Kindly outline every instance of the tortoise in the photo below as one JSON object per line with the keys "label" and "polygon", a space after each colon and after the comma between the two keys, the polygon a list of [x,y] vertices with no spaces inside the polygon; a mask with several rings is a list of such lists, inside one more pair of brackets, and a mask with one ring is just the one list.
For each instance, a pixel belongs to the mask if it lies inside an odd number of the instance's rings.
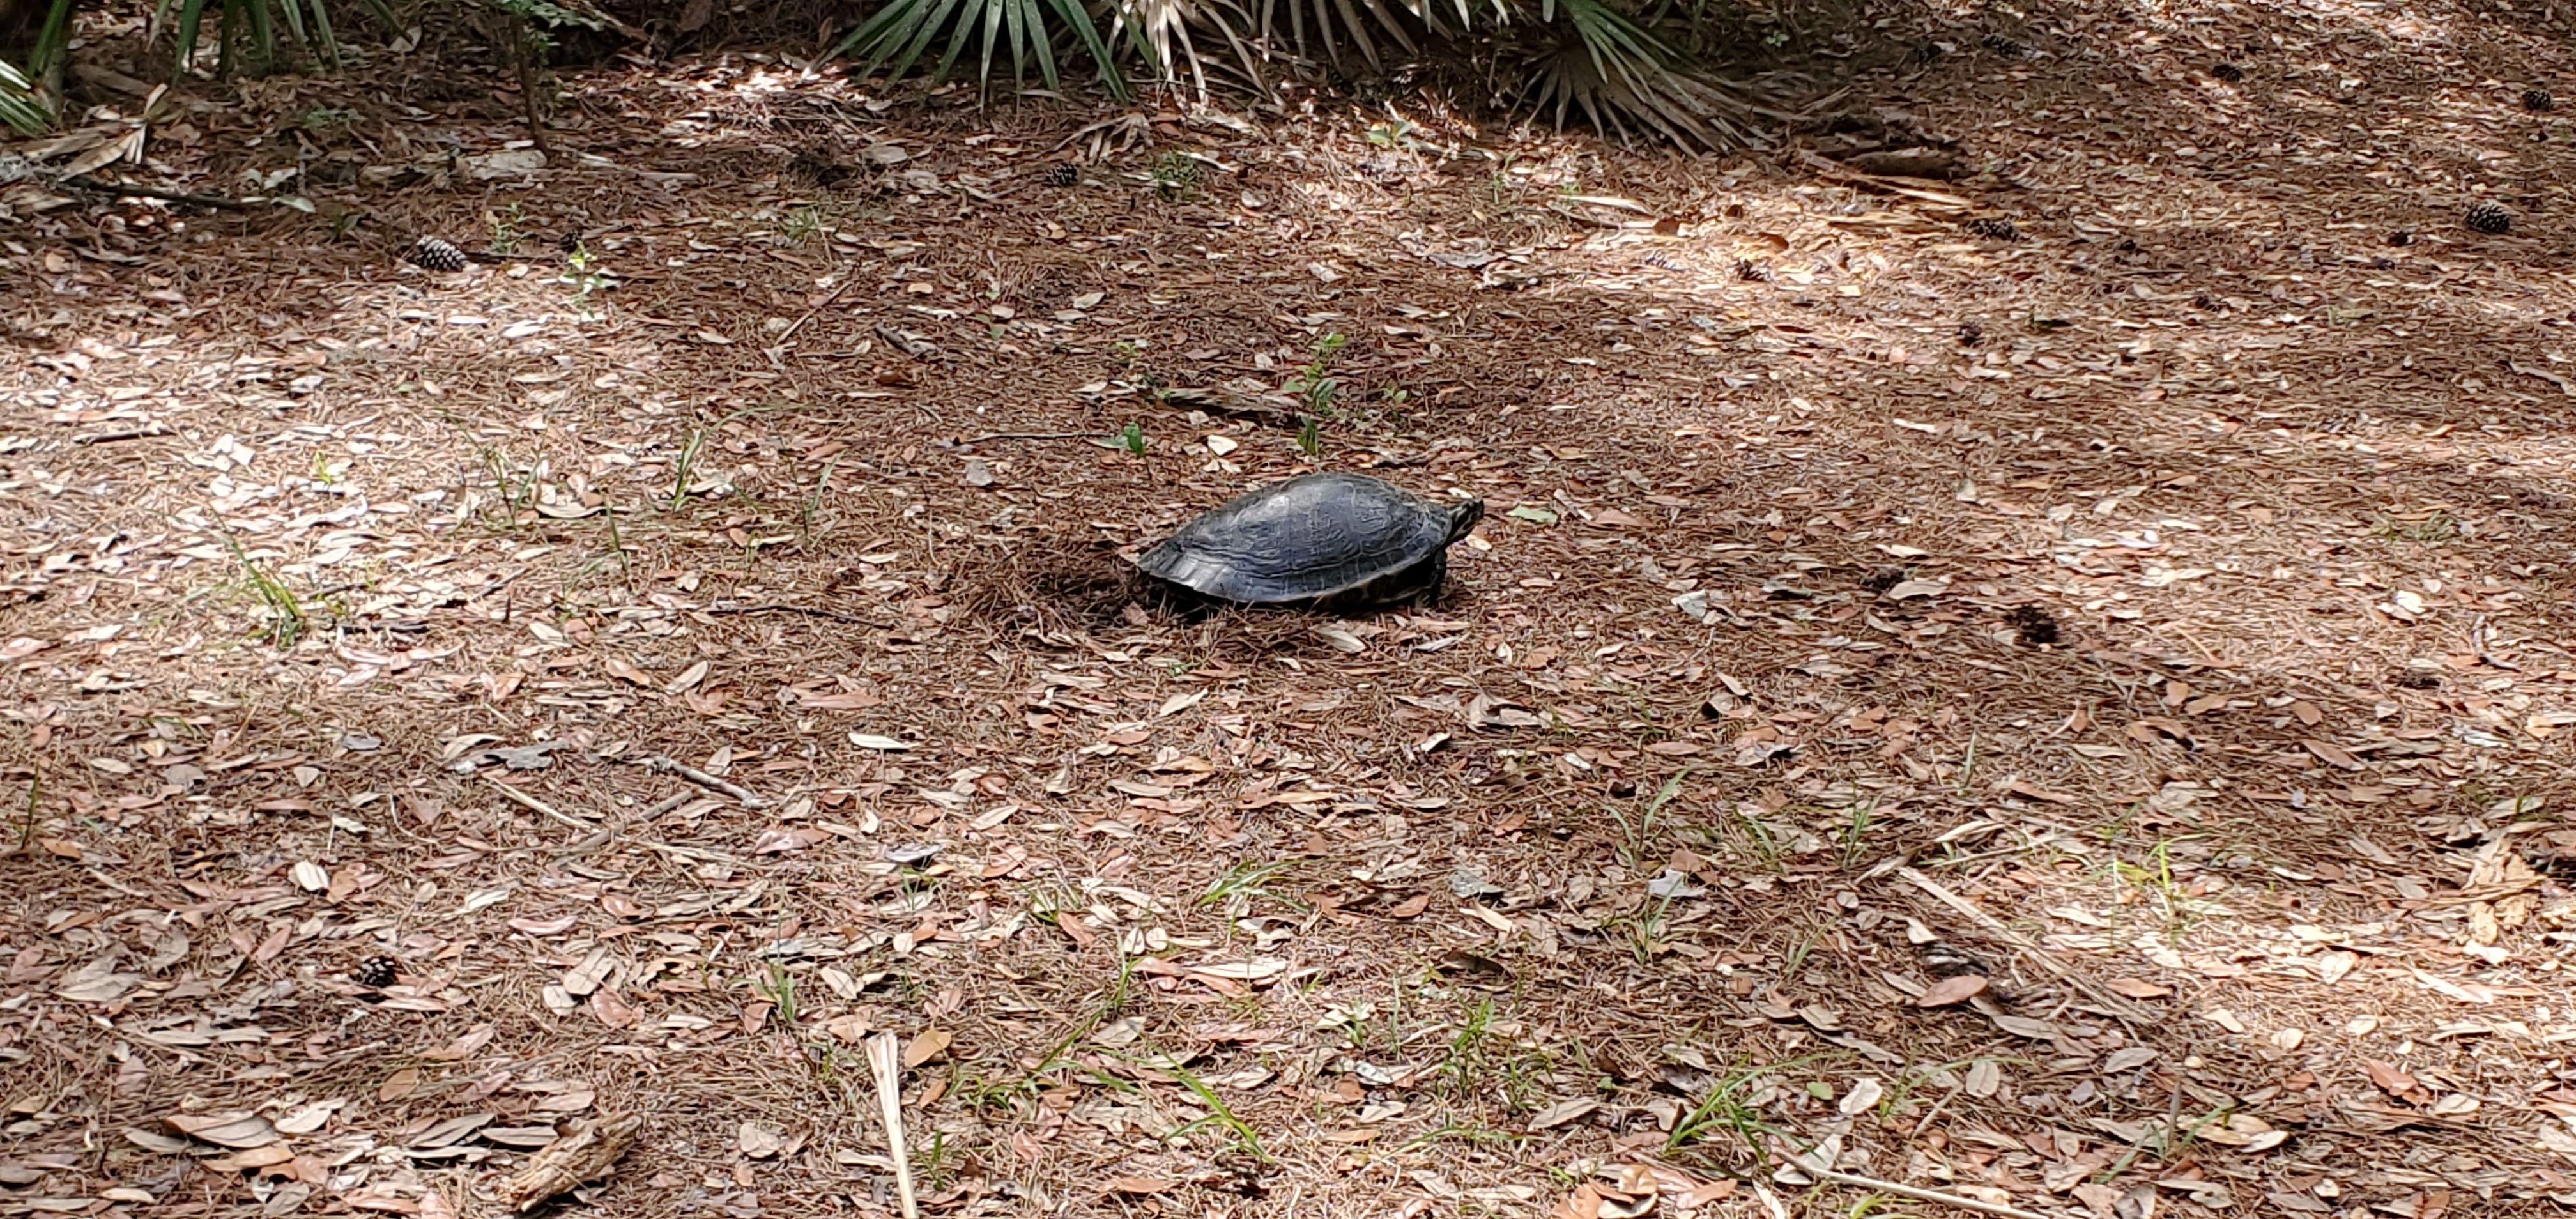
{"label": "tortoise", "polygon": [[1484,514],[1481,498],[1444,506],[1378,479],[1342,472],[1318,472],[1295,477],[1245,494],[1201,516],[1134,560],[1146,575],[1203,599],[1244,605],[1353,610],[1432,602],[1445,583],[1448,547],[1465,537]]}

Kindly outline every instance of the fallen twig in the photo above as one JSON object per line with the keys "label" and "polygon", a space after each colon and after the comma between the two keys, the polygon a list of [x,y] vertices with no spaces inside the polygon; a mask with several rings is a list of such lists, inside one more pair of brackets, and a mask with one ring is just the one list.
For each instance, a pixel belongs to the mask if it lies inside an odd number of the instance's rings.
{"label": "fallen twig", "polygon": [[2132,1025],[2152,1024],[2153,1018],[2094,983],[2087,977],[2061,962],[2034,943],[1910,866],[1897,868],[1897,874],[1939,901],[1973,920],[1986,930],[2002,939],[2035,963],[2064,979],[2097,1003],[2110,1015]]}
{"label": "fallen twig", "polygon": [[939,346],[884,323],[878,323],[873,331],[888,344],[901,350],[919,360],[929,361],[938,359],[943,355]]}
{"label": "fallen twig", "polygon": [[715,604],[693,612],[712,614],[747,614],[769,612],[790,613],[824,618],[840,622],[861,625],[877,625],[859,617],[823,608],[781,603],[751,605]]}
{"label": "fallen twig", "polygon": [[1810,1168],[1800,1165],[1799,1171],[1818,1179],[1890,1193],[1922,1201],[1944,1204],[1975,1212],[2012,1219],[2048,1219],[2042,1215],[2011,1206],[1860,1175]]}
{"label": "fallen twig", "polygon": [[666,756],[656,756],[646,760],[647,770],[675,774],[686,780],[731,796],[747,808],[765,808],[769,803],[750,789]]}
{"label": "fallen twig", "polygon": [[843,280],[816,306],[785,329],[772,344],[773,347],[782,347],[804,325],[837,300],[857,279],[856,274],[845,271]]}
{"label": "fallen twig", "polygon": [[641,1117],[630,1115],[602,1115],[552,1142],[530,1157],[525,1166],[504,1183],[503,1190],[513,1212],[526,1212],[586,1182],[604,1177],[633,1143],[642,1126]]}
{"label": "fallen twig", "polygon": [[76,175],[60,180],[62,186],[120,197],[141,197],[228,210],[248,210],[252,205],[251,201],[227,197],[179,192],[144,186],[107,182],[84,175]]}
{"label": "fallen twig", "polygon": [[689,803],[696,795],[686,789],[668,797],[647,808],[641,815],[641,820],[650,821]]}
{"label": "fallen twig", "polygon": [[961,440],[957,443],[962,447],[991,441],[1010,440],[1045,440],[1096,439],[1101,434],[1094,432],[1017,432],[1013,433],[989,433]]}
{"label": "fallen twig", "polygon": [[909,1163],[909,1144],[902,1117],[900,1093],[901,1052],[899,1040],[892,1033],[879,1033],[868,1044],[868,1060],[875,1080],[901,1207],[905,1219],[918,1219],[918,1209]]}
{"label": "fallen twig", "polygon": [[726,853],[678,846],[642,839],[630,839],[630,844],[678,859],[740,866],[745,862],[737,857]]}
{"label": "fallen twig", "polygon": [[1197,409],[1210,414],[1251,419],[1289,430],[1302,429],[1310,420],[1310,416],[1289,406],[1244,393],[1218,388],[1173,388],[1162,391],[1158,396],[1160,404],[1167,408]]}
{"label": "fallen twig", "polygon": [[506,797],[569,827],[586,831],[595,830],[596,826],[559,811],[547,804],[502,782],[488,771],[477,771]]}
{"label": "fallen twig", "polygon": [[171,430],[165,425],[157,422],[133,428],[75,436],[72,443],[83,446],[118,442],[135,439],[169,435]]}

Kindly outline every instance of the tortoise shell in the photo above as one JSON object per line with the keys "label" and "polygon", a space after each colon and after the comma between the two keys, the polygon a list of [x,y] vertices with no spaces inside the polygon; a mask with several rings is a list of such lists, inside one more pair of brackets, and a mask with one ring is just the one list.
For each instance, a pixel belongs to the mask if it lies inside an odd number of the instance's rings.
{"label": "tortoise shell", "polygon": [[1481,499],[1443,505],[1376,479],[1344,472],[1319,472],[1288,479],[1243,495],[1199,517],[1135,560],[1143,573],[1209,599],[1248,605],[1310,605],[1333,608],[1362,608],[1431,600],[1445,581],[1447,547],[1465,537],[1483,515]]}

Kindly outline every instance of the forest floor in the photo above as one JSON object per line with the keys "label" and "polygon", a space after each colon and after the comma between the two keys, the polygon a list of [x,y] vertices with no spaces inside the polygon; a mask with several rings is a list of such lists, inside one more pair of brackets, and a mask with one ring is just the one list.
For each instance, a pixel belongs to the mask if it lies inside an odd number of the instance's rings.
{"label": "forest floor", "polygon": [[[300,189],[319,210],[60,205],[21,182],[0,235],[0,647],[7,844],[0,860],[0,1213],[499,1215],[530,1156],[574,1123],[641,1121],[631,1151],[565,1214],[887,1214],[898,1206],[865,1044],[895,1035],[915,1182],[929,1214],[1767,1216],[1958,1211],[1866,1180],[2043,1216],[2518,1214],[2576,1205],[2576,938],[2570,510],[2576,507],[2576,241],[2563,229],[2576,126],[2521,93],[2575,75],[2564,30],[2447,4],[2089,3],[2016,27],[1959,18],[1938,61],[1860,70],[1847,109],[1955,149],[1955,181],[1874,180],[1835,166],[1849,134],[1793,133],[1764,153],[1694,160],[1485,128],[1402,91],[1372,106],[979,109],[742,54],[571,73],[551,160],[514,147],[516,98],[401,57],[340,80],[275,79],[153,130],[145,173],[191,190]],[[1487,503],[1436,607],[1365,618],[1176,613],[1136,598],[1123,558],[1237,492],[1319,464]],[[502,256],[447,275],[397,261],[420,233]],[[2508,235],[2463,226],[2479,197],[2507,205]]]}

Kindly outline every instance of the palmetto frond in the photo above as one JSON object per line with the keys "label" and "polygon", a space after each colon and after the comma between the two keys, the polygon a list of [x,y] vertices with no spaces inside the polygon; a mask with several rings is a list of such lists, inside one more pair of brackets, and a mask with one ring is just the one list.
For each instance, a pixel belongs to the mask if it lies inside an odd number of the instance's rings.
{"label": "palmetto frond", "polygon": [[1260,50],[1246,33],[1255,28],[1253,18],[1232,0],[1120,0],[1112,6],[1112,41],[1122,40],[1163,79],[1177,81],[1186,66],[1202,96],[1207,92],[1206,64],[1192,35],[1193,29],[1218,36],[1232,52],[1245,84],[1258,88],[1262,82]]}
{"label": "palmetto frond", "polygon": [[1115,94],[1128,94],[1118,62],[1143,63],[1150,78],[1177,83],[1189,79],[1204,96],[1211,70],[1231,71],[1256,90],[1263,86],[1264,65],[1279,57],[1381,68],[1388,56],[1477,41],[1524,69],[1520,100],[1560,124],[1575,117],[1618,139],[1648,137],[1694,147],[1724,147],[1749,141],[1748,119],[1768,114],[1696,67],[1613,0],[888,0],[834,48],[864,58],[869,72],[884,68],[900,76],[937,52],[934,78],[947,78],[970,49],[979,57],[978,80],[989,85],[995,59],[1004,51],[1022,76],[1033,61],[1051,88],[1059,83],[1055,52],[1068,35]]}
{"label": "palmetto frond", "polygon": [[[260,63],[276,63],[279,49],[275,26],[281,20],[295,43],[322,65],[336,67],[341,59],[340,43],[324,0],[212,0],[224,32],[218,71],[229,71],[236,46],[247,40],[247,49]],[[172,22],[176,62],[183,68],[196,56],[210,0],[162,0],[155,12],[155,27]],[[401,24],[385,0],[363,0],[367,8],[388,30],[401,30]]]}
{"label": "palmetto frond", "polygon": [[1542,40],[1528,62],[1523,99],[1559,126],[1575,114],[1604,134],[1626,141],[1645,134],[1688,147],[1717,148],[1740,145],[1752,141],[1744,122],[1755,117],[1787,118],[1748,100],[1732,88],[1685,63],[1680,53],[1605,0],[1544,0]]}
{"label": "palmetto frond", "polygon": [[6,61],[0,61],[0,121],[24,136],[39,135],[50,126],[52,115],[36,96],[33,84],[27,76]]}
{"label": "palmetto frond", "polygon": [[945,80],[970,44],[979,48],[978,81],[988,86],[997,51],[1007,50],[1015,75],[1024,80],[1032,60],[1049,88],[1060,86],[1053,43],[1068,31],[1079,41],[1104,83],[1121,99],[1129,93],[1108,45],[1081,0],[890,0],[834,47],[834,53],[863,56],[871,72],[883,66],[898,75],[909,71],[934,47],[943,48],[933,78]]}

